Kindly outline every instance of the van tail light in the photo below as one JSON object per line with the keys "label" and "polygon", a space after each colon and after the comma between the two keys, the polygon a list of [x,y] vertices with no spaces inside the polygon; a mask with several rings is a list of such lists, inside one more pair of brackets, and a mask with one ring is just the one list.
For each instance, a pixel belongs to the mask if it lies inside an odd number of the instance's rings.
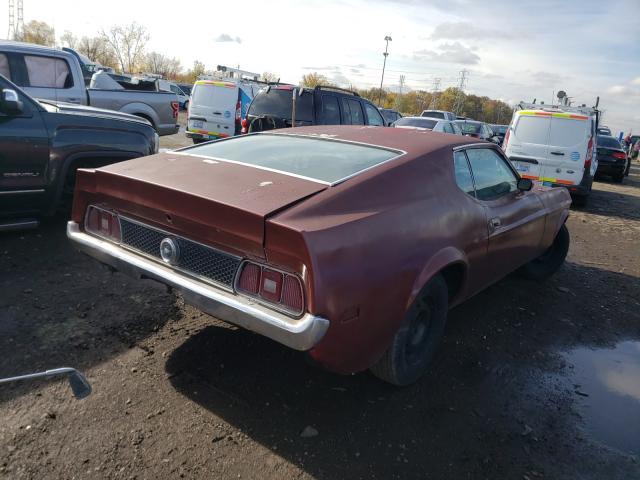
{"label": "van tail light", "polygon": [[85,230],[88,232],[103,238],[116,242],[121,242],[121,230],[119,218],[115,213],[93,206],[89,206],[85,218]]}
{"label": "van tail light", "polygon": [[626,155],[622,152],[614,152],[613,154],[612,152],[612,157],[616,158],[617,159],[626,160]]}
{"label": "van tail light", "polygon": [[593,137],[590,137],[588,144],[588,148],[587,151],[584,165],[585,169],[590,169],[591,167],[593,152]]}
{"label": "van tail light", "polygon": [[506,151],[506,150],[510,136],[510,130],[511,129],[507,128],[504,139],[503,140],[502,148]]}
{"label": "van tail light", "polygon": [[241,133],[244,134],[248,133],[248,122],[246,118],[245,118],[241,120]]}
{"label": "van tail light", "polygon": [[179,111],[179,102],[175,101],[172,101],[171,104],[172,114],[173,118],[177,120],[178,119]]}
{"label": "van tail light", "polygon": [[302,314],[304,309],[304,298],[301,280],[297,276],[247,261],[243,263],[235,286],[237,293],[256,298],[276,308],[297,316]]}

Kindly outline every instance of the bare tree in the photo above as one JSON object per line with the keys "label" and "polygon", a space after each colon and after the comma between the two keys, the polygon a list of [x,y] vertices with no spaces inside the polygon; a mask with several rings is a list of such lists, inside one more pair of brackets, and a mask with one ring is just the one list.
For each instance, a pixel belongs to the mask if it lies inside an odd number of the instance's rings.
{"label": "bare tree", "polygon": [[100,35],[111,48],[119,64],[122,71],[132,73],[139,69],[142,65],[144,61],[144,51],[147,43],[150,37],[145,27],[134,22],[124,26],[112,26],[108,32],[101,30]]}
{"label": "bare tree", "polygon": [[53,27],[44,22],[33,20],[24,26],[24,29],[15,36],[15,40],[30,43],[48,46],[55,46],[55,32]]}
{"label": "bare tree", "polygon": [[86,55],[89,59],[102,65],[114,68],[118,67],[118,62],[112,48],[102,36],[94,37],[89,37],[83,36],[77,43],[75,49],[80,53]]}
{"label": "bare tree", "polygon": [[78,40],[76,36],[71,32],[67,30],[64,33],[60,38],[60,43],[64,46],[71,48],[75,50],[77,48]]}
{"label": "bare tree", "polygon": [[264,72],[261,76],[261,80],[265,82],[275,82],[279,81],[280,77],[276,74],[271,72]]}
{"label": "bare tree", "polygon": [[175,78],[183,70],[179,59],[175,58],[170,58],[157,52],[151,52],[146,56],[145,69],[152,73],[160,74],[165,78]]}

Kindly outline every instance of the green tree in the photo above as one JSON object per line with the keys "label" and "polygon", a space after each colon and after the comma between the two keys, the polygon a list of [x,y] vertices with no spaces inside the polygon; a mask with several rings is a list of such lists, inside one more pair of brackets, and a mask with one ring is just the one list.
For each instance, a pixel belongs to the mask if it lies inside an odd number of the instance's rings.
{"label": "green tree", "polygon": [[49,25],[45,22],[34,20],[32,20],[24,26],[23,30],[16,35],[14,39],[18,41],[37,44],[47,46],[55,46],[55,33],[54,28]]}
{"label": "green tree", "polygon": [[327,77],[323,75],[316,72],[312,72],[302,76],[300,82],[300,86],[304,87],[313,88],[320,85],[328,86],[332,86],[332,84]]}

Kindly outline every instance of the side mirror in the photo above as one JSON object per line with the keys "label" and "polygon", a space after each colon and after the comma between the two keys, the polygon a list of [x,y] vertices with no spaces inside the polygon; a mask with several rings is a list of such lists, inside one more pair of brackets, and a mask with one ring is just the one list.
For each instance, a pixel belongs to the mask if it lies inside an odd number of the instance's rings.
{"label": "side mirror", "polygon": [[0,99],[0,111],[9,114],[17,114],[23,112],[23,103],[19,99],[19,97],[16,91],[11,89],[3,89]]}
{"label": "side mirror", "polygon": [[525,178],[520,178],[517,183],[517,186],[518,190],[525,192],[525,191],[529,191],[533,188],[533,183],[531,179]]}

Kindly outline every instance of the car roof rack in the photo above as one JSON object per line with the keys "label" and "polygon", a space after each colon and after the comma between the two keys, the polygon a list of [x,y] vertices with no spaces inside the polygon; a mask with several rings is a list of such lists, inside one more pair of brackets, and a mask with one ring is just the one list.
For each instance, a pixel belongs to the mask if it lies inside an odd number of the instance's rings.
{"label": "car roof rack", "polygon": [[326,85],[319,85],[315,87],[314,86],[314,90],[319,90],[336,91],[338,92],[350,94],[357,97],[361,97],[360,96],[357,92],[351,90],[345,89],[339,87]]}
{"label": "car roof rack", "polygon": [[555,105],[540,103],[536,103],[520,102],[517,106],[521,110],[538,110],[550,112],[569,113],[578,113],[589,116],[594,116],[598,111],[597,107],[587,107],[586,105],[578,106]]}

